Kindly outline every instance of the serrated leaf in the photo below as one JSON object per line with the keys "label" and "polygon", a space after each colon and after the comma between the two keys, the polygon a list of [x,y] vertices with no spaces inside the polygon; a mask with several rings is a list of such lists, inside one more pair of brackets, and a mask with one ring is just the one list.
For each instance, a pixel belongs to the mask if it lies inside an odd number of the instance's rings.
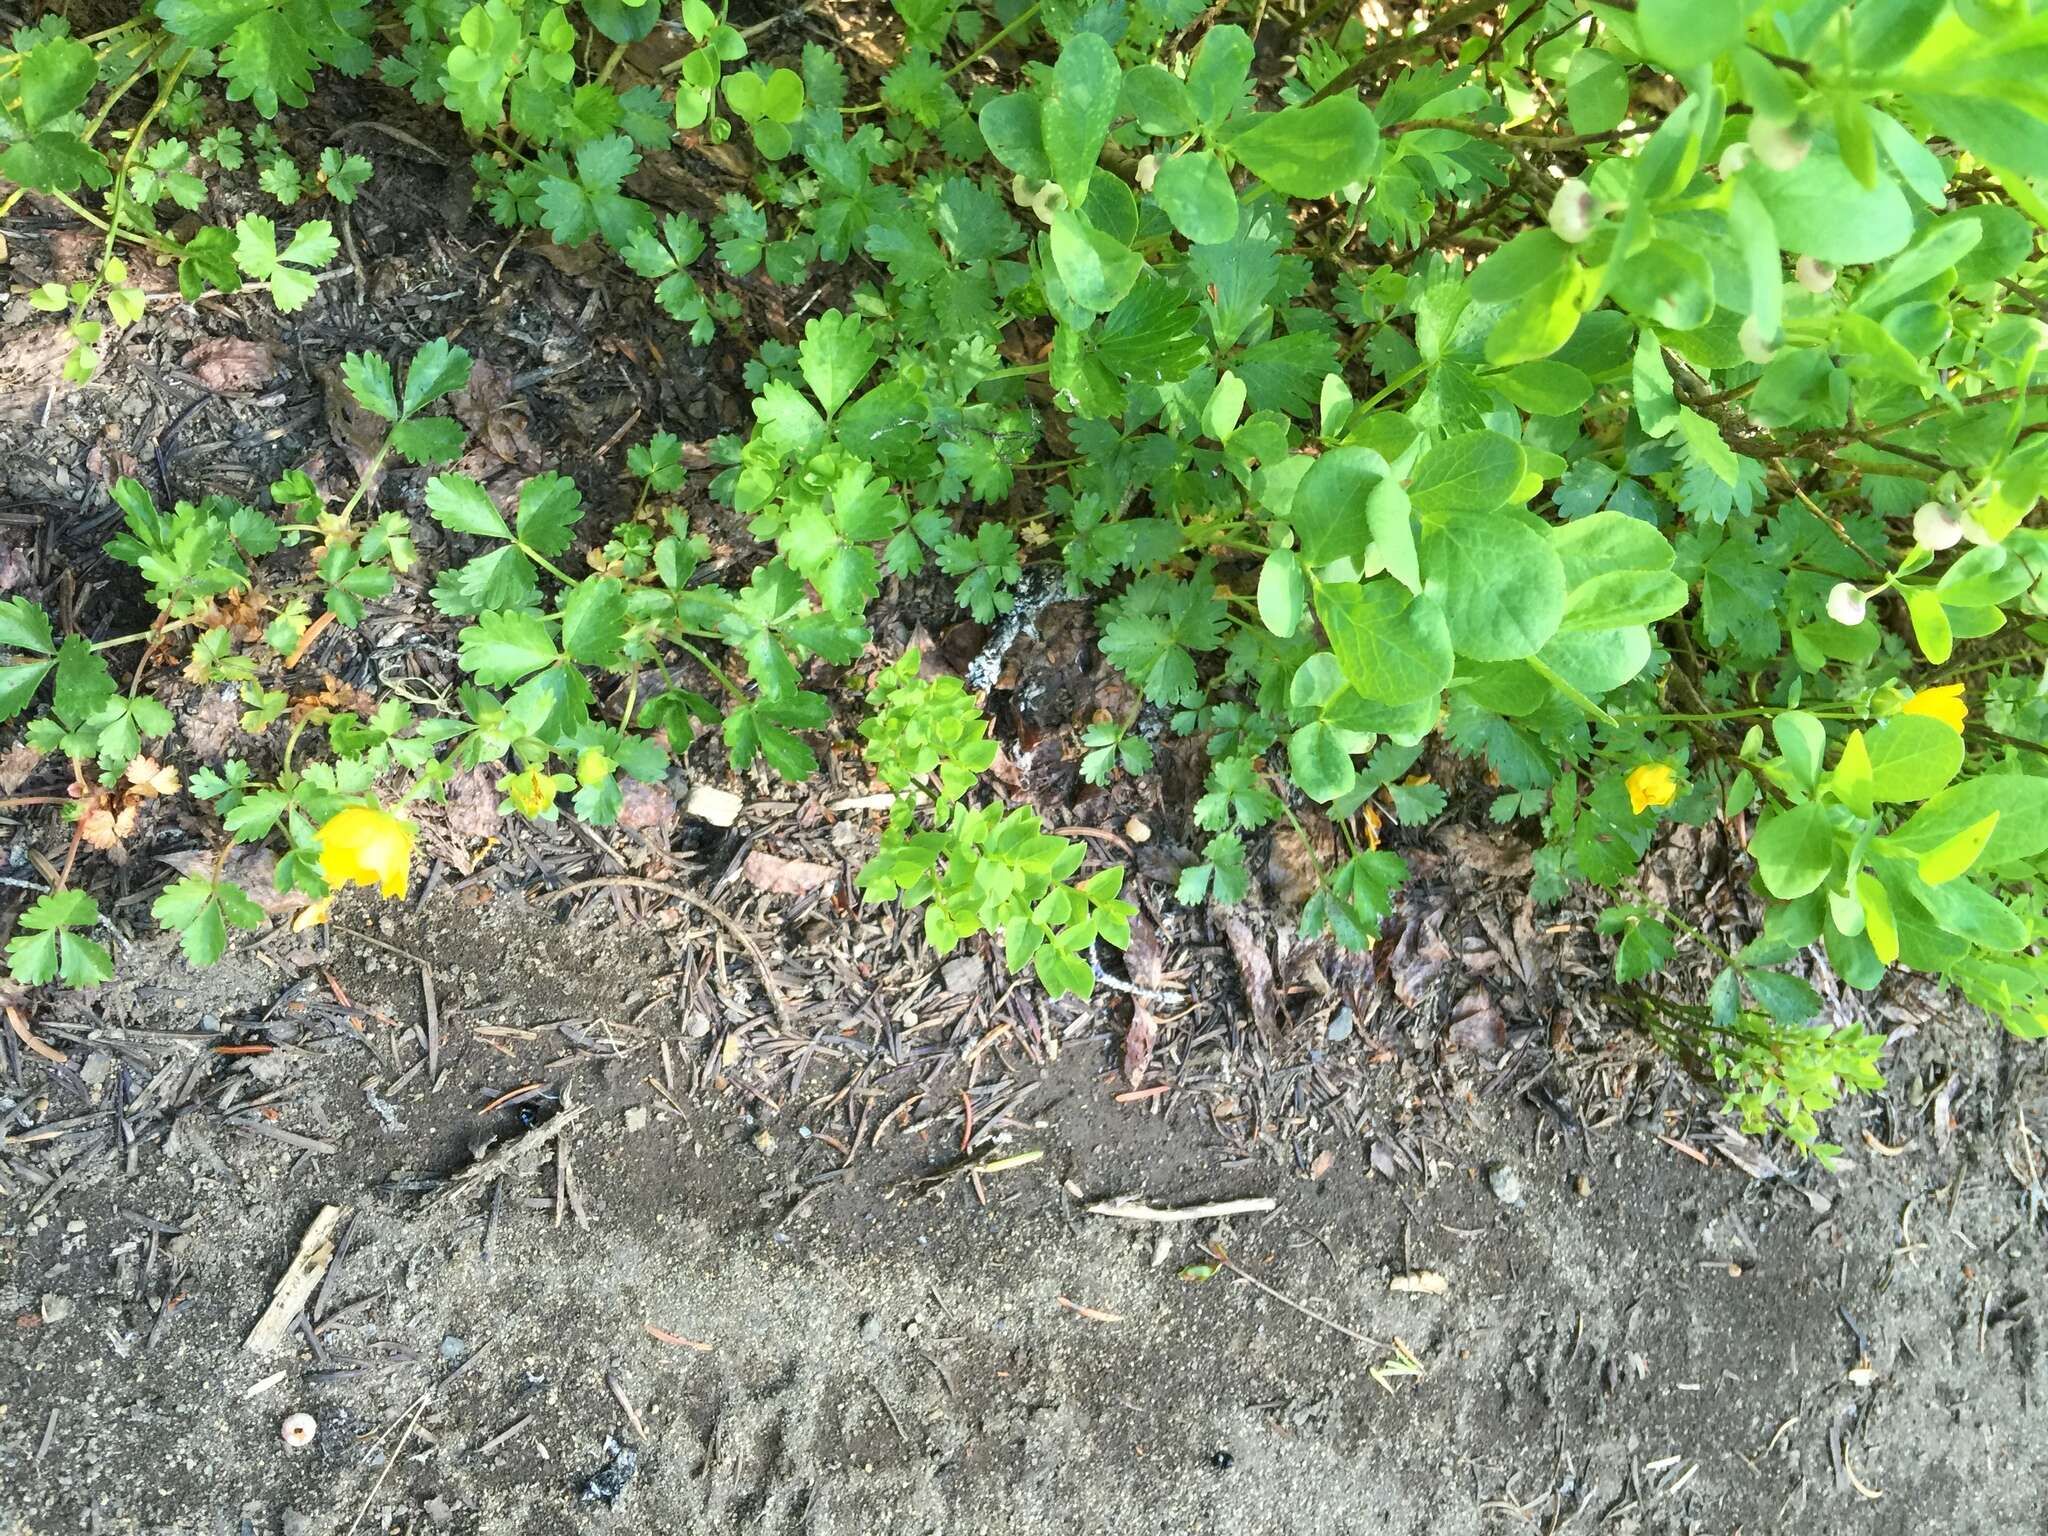
{"label": "serrated leaf", "polygon": [[477,481],[463,475],[437,475],[428,480],[424,496],[430,512],[437,522],[454,532],[504,539],[513,538],[511,528],[489,494]]}

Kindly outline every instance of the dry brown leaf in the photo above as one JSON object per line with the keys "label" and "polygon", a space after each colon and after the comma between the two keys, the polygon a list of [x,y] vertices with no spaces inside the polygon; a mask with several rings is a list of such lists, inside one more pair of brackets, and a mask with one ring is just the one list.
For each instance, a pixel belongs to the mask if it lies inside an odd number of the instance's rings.
{"label": "dry brown leaf", "polygon": [[1461,998],[1452,1010],[1449,1031],[1450,1043],[1457,1049],[1484,1055],[1495,1055],[1506,1048],[1506,1023],[1486,988],[1475,986]]}
{"label": "dry brown leaf", "polygon": [[182,784],[177,768],[159,764],[153,757],[142,755],[131,760],[125,771],[126,780],[132,788],[129,792],[138,798],[146,798],[175,794]]}
{"label": "dry brown leaf", "polygon": [[[1150,998],[1141,993],[1132,995],[1132,1020],[1126,1035],[1123,1067],[1127,1079],[1133,1087],[1140,1085],[1149,1067],[1157,1036],[1158,1018]],[[1144,915],[1138,914],[1130,920],[1130,942],[1125,951],[1125,962],[1131,981],[1140,988],[1160,989],[1162,974],[1156,928]]]}
{"label": "dry brown leaf", "polygon": [[797,895],[808,893],[836,880],[840,873],[838,867],[797,859],[784,858],[755,848],[747,854],[742,871],[746,879],[757,889],[774,894]]}
{"label": "dry brown leaf", "polygon": [[287,353],[285,348],[276,342],[236,337],[217,337],[202,341],[186,352],[182,364],[202,386],[219,393],[237,393],[257,388],[275,378]]}
{"label": "dry brown leaf", "polygon": [[42,754],[25,743],[18,743],[0,753],[0,794],[13,794],[29,779],[42,759]]}
{"label": "dry brown leaf", "polygon": [[1243,991],[1255,1022],[1261,1030],[1270,1031],[1277,1021],[1278,1009],[1273,966],[1262,940],[1245,919],[1227,911],[1220,917],[1220,925],[1237,966]]}

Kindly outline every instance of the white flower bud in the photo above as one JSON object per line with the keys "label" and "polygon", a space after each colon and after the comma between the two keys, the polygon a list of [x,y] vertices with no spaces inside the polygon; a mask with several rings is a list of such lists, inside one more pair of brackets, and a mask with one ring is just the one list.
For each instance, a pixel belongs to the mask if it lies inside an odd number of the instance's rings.
{"label": "white flower bud", "polygon": [[1836,622],[1846,626],[1853,626],[1861,623],[1866,615],[1867,601],[1862,593],[1853,582],[1841,582],[1831,590],[1827,603],[1827,612]]}
{"label": "white flower bud", "polygon": [[1140,159],[1135,170],[1135,180],[1140,190],[1149,194],[1153,189],[1160,163],[1157,155],[1147,154]]}
{"label": "white flower bud", "polygon": [[1827,292],[1834,286],[1837,276],[1837,268],[1832,264],[1818,260],[1810,256],[1800,256],[1795,263],[1795,275],[1801,286],[1811,293],[1818,294]]}
{"label": "white flower bud", "polygon": [[1051,226],[1054,215],[1070,206],[1067,195],[1058,183],[1049,182],[1039,189],[1031,201],[1032,211],[1042,224]]}
{"label": "white flower bud", "polygon": [[1801,122],[1767,118],[1760,115],[1753,118],[1748,133],[1748,143],[1760,163],[1772,171],[1788,172],[1798,167],[1810,151],[1812,142],[1811,135]]}
{"label": "white flower bud", "polygon": [[1753,315],[1744,319],[1738,331],[1738,343],[1746,359],[1754,364],[1761,365],[1768,363],[1776,353],[1777,347],[1773,340],[1764,336]]}
{"label": "white flower bud", "polygon": [[1964,523],[1950,506],[1938,501],[1925,502],[1916,512],[1912,523],[1916,543],[1931,551],[1944,551],[1954,547],[1964,536]]}
{"label": "white flower bud", "polygon": [[1724,179],[1739,175],[1751,162],[1753,154],[1747,143],[1738,141],[1726,146],[1718,160],[1718,168]]}
{"label": "white flower bud", "polygon": [[1591,235],[1600,216],[1601,206],[1586,183],[1576,178],[1569,178],[1559,185],[1548,215],[1549,228],[1561,239],[1572,244],[1583,242]]}

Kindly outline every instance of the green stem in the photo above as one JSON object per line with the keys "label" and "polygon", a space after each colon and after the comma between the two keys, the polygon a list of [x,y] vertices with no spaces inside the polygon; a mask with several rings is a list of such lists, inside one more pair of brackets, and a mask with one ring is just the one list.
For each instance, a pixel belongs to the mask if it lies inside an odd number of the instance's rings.
{"label": "green stem", "polygon": [[748,697],[744,690],[700,648],[686,640],[677,638],[673,641],[681,649],[688,653],[710,672],[726,689],[745,702]]}
{"label": "green stem", "polygon": [[1034,18],[1041,8],[1039,0],[1034,1],[1014,19],[995,34],[983,42],[944,73],[942,79],[950,80]]}

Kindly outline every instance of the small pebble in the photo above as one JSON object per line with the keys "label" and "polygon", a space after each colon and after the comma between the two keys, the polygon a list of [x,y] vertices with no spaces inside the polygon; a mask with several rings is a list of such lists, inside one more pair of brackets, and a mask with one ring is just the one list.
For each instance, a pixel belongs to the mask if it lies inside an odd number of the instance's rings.
{"label": "small pebble", "polygon": [[298,1412],[287,1417],[282,1423],[280,1433],[285,1444],[292,1449],[304,1448],[312,1443],[317,1433],[317,1423],[313,1416],[304,1412]]}
{"label": "small pebble", "polygon": [[1489,1176],[1489,1185],[1493,1194],[1501,1203],[1511,1206],[1518,1206],[1523,1203],[1524,1196],[1523,1187],[1518,1174],[1512,1166],[1502,1164],[1493,1169]]}

